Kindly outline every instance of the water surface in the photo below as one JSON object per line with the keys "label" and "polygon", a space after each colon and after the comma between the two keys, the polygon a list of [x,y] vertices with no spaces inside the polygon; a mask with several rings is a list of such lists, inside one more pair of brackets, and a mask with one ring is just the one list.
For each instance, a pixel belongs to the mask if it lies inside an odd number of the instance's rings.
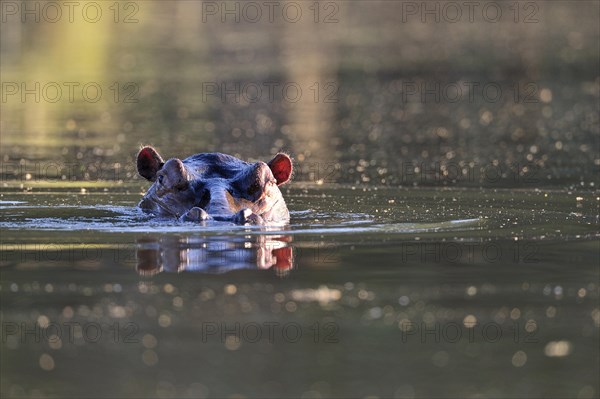
{"label": "water surface", "polygon": [[[128,187],[90,189],[85,193],[38,188],[26,193],[4,192],[2,199],[2,297],[5,334],[2,378],[10,382],[10,395],[34,387],[48,394],[87,396],[92,390],[104,394],[175,396],[205,394],[221,397],[243,392],[262,396],[301,395],[313,390],[323,395],[441,396],[440,386],[468,395],[482,392],[487,396],[567,396],[594,384],[597,368],[583,374],[575,365],[595,362],[598,337],[598,195],[576,193],[561,190],[502,190],[366,187],[297,185],[285,191],[293,215],[289,226],[266,229],[215,222],[202,225],[150,218],[134,207],[140,195],[128,193]],[[78,379],[67,391],[52,384],[56,379]],[[486,369],[465,381],[464,371]],[[438,384],[417,377],[432,373]],[[61,339],[48,323],[60,325]],[[39,330],[36,343],[35,324],[49,327]],[[98,380],[98,370],[110,386]]]}

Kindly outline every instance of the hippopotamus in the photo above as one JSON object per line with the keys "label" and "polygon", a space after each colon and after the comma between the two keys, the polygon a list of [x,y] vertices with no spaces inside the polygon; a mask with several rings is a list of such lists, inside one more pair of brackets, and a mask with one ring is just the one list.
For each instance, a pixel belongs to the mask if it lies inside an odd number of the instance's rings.
{"label": "hippopotamus", "polygon": [[137,155],[137,170],[141,176],[153,183],[143,197],[138,205],[145,212],[164,217],[174,217],[184,221],[199,222],[209,220],[227,221],[239,224],[277,224],[289,221],[289,212],[279,187],[290,180],[293,168],[291,159],[286,153],[278,153],[268,162],[246,162],[233,156],[221,153],[199,153],[184,159],[172,158],[165,161],[152,146],[144,146]]}

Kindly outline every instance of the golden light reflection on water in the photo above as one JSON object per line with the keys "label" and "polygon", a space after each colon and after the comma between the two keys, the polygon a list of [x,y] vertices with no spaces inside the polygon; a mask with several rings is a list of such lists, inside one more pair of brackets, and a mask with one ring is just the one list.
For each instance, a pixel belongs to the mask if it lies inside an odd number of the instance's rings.
{"label": "golden light reflection on water", "polygon": [[142,357],[142,361],[145,365],[149,366],[153,366],[157,364],[159,360],[158,356],[154,350],[152,350],[148,349],[143,352]]}
{"label": "golden light reflection on water", "polygon": [[560,341],[552,341],[548,343],[545,347],[544,352],[546,356],[551,357],[563,357],[567,356],[571,353],[572,349],[572,344],[568,341],[562,340]]}
{"label": "golden light reflection on water", "polygon": [[[134,128],[128,109],[133,110],[137,104],[125,104],[126,84],[132,84],[135,102],[143,101],[146,107],[151,106],[148,102],[165,83],[178,79],[180,84],[193,89],[179,91],[180,117],[206,109],[206,102],[200,101],[202,85],[207,82],[218,82],[222,79],[240,78],[248,74],[241,68],[229,69],[234,63],[226,63],[217,70],[209,70],[207,66],[213,64],[210,49],[216,37],[225,51],[247,46],[247,32],[255,31],[253,46],[247,49],[251,54],[262,52],[271,45],[268,33],[283,32],[276,41],[284,50],[284,57],[274,65],[263,65],[259,59],[250,69],[264,68],[274,71],[280,84],[293,82],[301,87],[303,94],[297,104],[290,104],[291,121],[284,130],[294,137],[303,138],[297,152],[301,154],[309,146],[308,151],[320,152],[328,148],[327,134],[330,130],[331,106],[314,98],[323,95],[323,86],[311,91],[310,87],[332,81],[334,75],[323,70],[335,68],[334,55],[323,39],[312,28],[311,22],[301,25],[275,24],[264,26],[250,25],[240,31],[230,30],[224,37],[217,32],[229,29],[226,25],[201,23],[202,2],[182,2],[169,8],[160,2],[146,2],[140,5],[134,23],[126,24],[113,21],[115,10],[101,7],[106,15],[97,22],[91,23],[76,17],[73,22],[44,23],[23,23],[13,18],[1,27],[14,33],[1,50],[6,60],[3,64],[3,81],[16,84],[18,92],[3,102],[2,132],[4,142],[9,145],[42,142],[52,146],[61,145],[60,136],[72,131],[83,138],[90,132],[102,132],[103,136],[140,134],[137,124]],[[151,39],[165,40],[179,50],[194,54],[186,65],[177,56],[165,59],[160,48],[146,50]],[[94,138],[89,137],[84,141],[89,145]],[[306,46],[307,40],[316,47]],[[107,144],[105,139],[98,144]],[[262,77],[255,81],[261,83]]]}

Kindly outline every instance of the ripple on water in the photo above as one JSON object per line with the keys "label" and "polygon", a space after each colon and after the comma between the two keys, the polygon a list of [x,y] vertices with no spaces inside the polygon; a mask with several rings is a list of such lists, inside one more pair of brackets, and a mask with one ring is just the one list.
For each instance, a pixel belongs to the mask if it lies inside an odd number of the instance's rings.
{"label": "ripple on water", "polygon": [[[190,222],[181,222],[173,219],[157,218],[148,215],[133,207],[100,205],[87,206],[61,205],[56,207],[22,206],[20,201],[15,201],[13,206],[4,206],[3,210],[6,216],[0,225],[5,229],[52,231],[96,231],[120,233],[125,232],[155,232],[159,229],[166,233],[172,232],[235,233],[240,232],[244,234],[265,232],[265,229],[258,226],[239,226],[226,222],[210,221],[201,226]],[[306,210],[291,212],[291,224],[283,228],[270,228],[266,231],[277,230],[278,233],[303,234],[316,234],[401,233],[419,233],[462,230],[472,228],[479,228],[485,223],[484,219],[478,218],[426,223],[384,223],[365,213],[337,212],[328,212]],[[61,213],[61,217],[43,217],[49,213]],[[10,213],[10,209],[24,212],[19,214]],[[30,214],[26,210],[36,211]],[[93,210],[91,215],[86,212]]]}
{"label": "ripple on water", "polygon": [[442,238],[480,239],[484,236],[511,240],[527,238],[588,238],[597,233],[598,215],[591,214],[598,199],[593,193],[574,196],[569,192],[553,192],[545,196],[535,190],[519,192],[502,192],[490,190],[395,190],[390,188],[367,194],[340,189],[331,189],[327,198],[291,196],[291,224],[281,227],[237,226],[231,223],[211,221],[201,225],[169,219],[151,217],[134,206],[139,198],[139,194],[128,194],[108,200],[104,197],[90,195],[74,197],[70,194],[32,195],[16,194],[11,198],[0,201],[0,225],[3,229],[26,231],[55,231],[119,233],[199,233],[213,235],[259,235],[266,234],[315,235],[418,235],[421,240],[429,237]]}

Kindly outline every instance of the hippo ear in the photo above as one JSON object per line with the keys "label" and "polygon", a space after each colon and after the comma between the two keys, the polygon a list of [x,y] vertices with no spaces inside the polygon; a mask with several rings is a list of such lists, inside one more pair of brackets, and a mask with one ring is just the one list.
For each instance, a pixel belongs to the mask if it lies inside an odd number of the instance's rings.
{"label": "hippo ear", "polygon": [[156,177],[156,173],[161,169],[164,164],[164,161],[154,148],[150,146],[146,146],[141,149],[137,156],[137,165],[138,173],[143,177],[150,181],[154,181]]}
{"label": "hippo ear", "polygon": [[272,160],[267,163],[277,181],[277,185],[281,185],[287,182],[291,178],[293,168],[291,158],[287,155],[283,153],[278,153]]}

